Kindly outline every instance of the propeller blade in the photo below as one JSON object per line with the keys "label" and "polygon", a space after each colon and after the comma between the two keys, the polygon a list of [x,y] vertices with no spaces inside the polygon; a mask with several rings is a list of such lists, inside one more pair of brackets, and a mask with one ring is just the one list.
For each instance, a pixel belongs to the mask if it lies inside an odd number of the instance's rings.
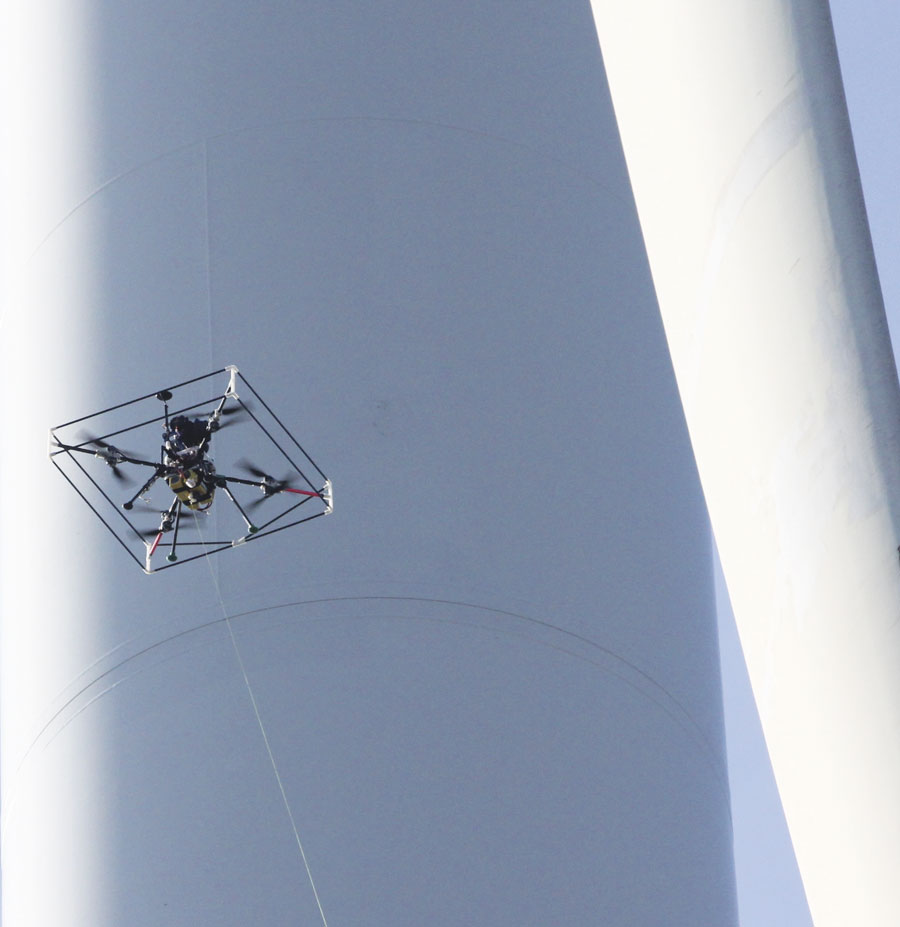
{"label": "propeller blade", "polygon": [[225,421],[221,421],[215,424],[210,430],[215,433],[224,429],[240,423],[240,419],[231,418]]}
{"label": "propeller blade", "polygon": [[[151,510],[146,510],[139,513],[146,515],[151,514],[157,517],[157,523],[155,527],[147,528],[136,528],[138,534],[144,537],[154,537],[162,531],[166,532],[171,531],[174,527],[174,519],[168,527],[164,529],[160,521],[160,516],[166,513],[158,513]],[[182,515],[179,528],[179,531],[190,530],[196,529],[197,525],[193,518]],[[131,514],[138,514],[137,511]]]}
{"label": "propeller blade", "polygon": [[270,488],[255,499],[244,505],[245,510],[253,510],[274,496],[286,491],[292,490],[284,481],[275,481],[269,484]]}
{"label": "propeller blade", "polygon": [[110,468],[113,477],[118,483],[130,484],[136,482],[131,476],[119,469],[120,464],[125,461],[120,458],[132,456],[129,452],[120,449],[102,439],[81,431],[78,436],[82,444],[90,444],[96,448],[96,454],[104,460]]}
{"label": "propeller blade", "polygon": [[289,472],[281,479],[277,479],[263,471],[245,459],[236,460],[235,466],[260,481],[263,495],[247,504],[246,508],[253,509],[272,496],[292,488],[292,484],[296,474]]}
{"label": "propeller blade", "polygon": [[[240,405],[231,405],[218,410],[218,415],[215,409],[199,414],[205,417],[210,424],[208,429],[213,433],[236,423],[247,414],[248,405],[245,403]],[[225,422],[220,419],[227,419]]]}
{"label": "propeller blade", "polygon": [[254,508],[274,496],[286,491],[291,491],[292,488],[287,480],[272,480],[266,484],[263,490],[263,494],[258,498],[249,503],[250,507]]}
{"label": "propeller blade", "polygon": [[236,467],[244,471],[261,480],[269,478],[265,472],[256,467],[247,460],[242,458],[235,463]]}
{"label": "propeller blade", "polygon": [[[229,418],[233,416],[246,414],[246,409],[240,406],[234,406],[230,407],[224,408],[219,412],[220,417]],[[196,413],[194,417],[210,419],[215,413],[215,409],[208,410],[210,411]]]}
{"label": "propeller blade", "polygon": [[80,431],[78,437],[81,445],[90,444],[99,449],[99,453],[108,455],[112,457],[119,455],[125,457],[140,458],[141,455],[125,450],[89,433],[84,431]]}
{"label": "propeller blade", "polygon": [[77,436],[80,444],[90,444],[103,450],[108,450],[114,447],[104,440],[94,435],[83,430],[80,430]]}

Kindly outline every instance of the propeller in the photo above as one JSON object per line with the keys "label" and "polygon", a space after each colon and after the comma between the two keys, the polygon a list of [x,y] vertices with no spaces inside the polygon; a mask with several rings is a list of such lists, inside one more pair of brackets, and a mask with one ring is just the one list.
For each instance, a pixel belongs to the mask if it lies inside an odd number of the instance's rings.
{"label": "propeller", "polygon": [[[224,407],[217,412],[215,409],[201,414],[207,418],[210,432],[215,432],[236,423],[239,419],[233,416],[242,417],[246,415],[248,407],[246,403],[241,405]],[[220,416],[229,420],[220,422]]]}
{"label": "propeller", "polygon": [[80,432],[78,437],[82,444],[89,444],[97,448],[95,455],[105,461],[110,468],[113,476],[118,482],[133,483],[134,479],[126,474],[119,470],[119,465],[127,460],[126,458],[136,456],[113,445],[100,438],[96,437],[85,432]]}
{"label": "propeller", "polygon": [[[155,511],[150,509],[133,511],[133,515],[152,515],[159,520],[159,524],[155,527],[149,528],[135,529],[142,537],[151,538],[155,537],[159,534],[171,531],[174,527],[175,523],[175,518],[173,514],[170,518],[168,511]],[[180,523],[179,531],[196,529],[196,524],[193,518],[188,518],[182,517]]]}
{"label": "propeller", "polygon": [[282,479],[276,479],[263,471],[245,459],[241,459],[235,462],[236,467],[251,475],[260,481],[263,494],[261,498],[249,503],[248,507],[252,508],[263,502],[268,498],[286,489],[292,488],[293,473],[286,474]]}

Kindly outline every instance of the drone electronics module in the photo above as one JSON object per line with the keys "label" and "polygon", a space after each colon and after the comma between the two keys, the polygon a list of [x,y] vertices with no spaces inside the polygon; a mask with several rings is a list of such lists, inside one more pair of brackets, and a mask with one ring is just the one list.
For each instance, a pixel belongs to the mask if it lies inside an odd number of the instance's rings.
{"label": "drone electronics module", "polygon": [[[234,365],[56,426],[50,431],[50,459],[141,569],[150,574],[331,514],[333,507],[331,482]],[[251,441],[260,449],[258,462],[236,454]],[[227,375],[225,389],[210,398],[211,380]],[[273,477],[257,464],[274,458],[280,478]],[[167,551],[164,564],[156,565],[153,558],[161,546]],[[120,442],[144,447],[142,452],[121,449]],[[114,501],[113,490],[129,493],[125,501]],[[99,459],[102,468],[87,458]]]}

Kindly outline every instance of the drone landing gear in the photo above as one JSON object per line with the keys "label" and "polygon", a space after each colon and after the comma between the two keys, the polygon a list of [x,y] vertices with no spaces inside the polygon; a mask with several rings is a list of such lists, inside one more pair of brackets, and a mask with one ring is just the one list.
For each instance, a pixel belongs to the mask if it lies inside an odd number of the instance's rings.
{"label": "drone landing gear", "polygon": [[159,530],[151,544],[147,544],[147,551],[145,569],[147,573],[151,572],[151,558],[156,551],[164,534],[169,531],[174,531],[170,551],[165,558],[171,563],[177,560],[176,550],[182,509],[182,502],[176,497],[167,511],[163,513]]}
{"label": "drone landing gear", "polygon": [[175,509],[175,517],[172,543],[170,551],[166,558],[168,561],[173,562],[177,560],[176,549],[177,542],[183,504],[178,500]]}
{"label": "drone landing gear", "polygon": [[251,522],[246,513],[234,496],[228,487],[226,480],[220,478],[218,485],[238,510],[247,527],[248,534],[254,534],[260,529]]}
{"label": "drone landing gear", "polygon": [[157,481],[162,474],[158,469],[133,496],[129,500],[122,504],[122,507],[126,510],[131,510],[135,501],[141,496],[148,491],[153,484]]}

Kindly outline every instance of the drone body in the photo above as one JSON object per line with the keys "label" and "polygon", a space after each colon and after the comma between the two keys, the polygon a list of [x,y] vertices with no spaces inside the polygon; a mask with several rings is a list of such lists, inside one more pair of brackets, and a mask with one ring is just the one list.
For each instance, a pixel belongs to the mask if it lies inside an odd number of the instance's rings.
{"label": "drone body", "polygon": [[[179,391],[178,399],[196,392],[197,385],[217,375],[218,371],[78,419],[51,430],[51,459],[114,535],[133,556],[129,543],[133,534],[145,545],[144,572],[155,572],[150,563],[164,535],[173,533],[167,560],[171,564],[178,560],[178,547],[201,546],[204,551],[186,559],[200,557],[333,511],[331,483],[233,365],[224,370],[230,375],[225,390],[213,399],[190,403],[170,416],[169,403]],[[290,465],[290,472],[278,480],[242,457],[232,464],[248,476],[220,474],[210,453],[214,437],[223,427],[241,422],[254,424],[253,434],[264,436],[264,441]],[[188,524],[201,531],[197,516],[208,514],[219,490],[225,496],[240,519],[238,533],[227,541],[201,537],[199,541],[178,540],[183,514],[195,516]],[[163,414],[94,437],[80,427],[74,440],[64,440],[67,430],[92,420],[97,424],[115,414],[115,424],[120,424],[126,409],[155,400],[163,404]],[[142,468],[150,475],[129,499],[117,504],[102,486],[99,479],[80,463],[79,454],[102,459],[115,481],[126,482]],[[126,432],[139,432],[156,423],[162,423],[162,439],[157,459],[123,450],[108,441]],[[130,530],[124,538],[102,514],[77,482],[84,484],[82,477],[109,503],[113,505]],[[249,517],[260,503],[279,495],[291,502],[261,524]],[[292,443],[322,480],[315,484],[294,461],[283,445]],[[239,398],[237,387],[239,377],[266,410],[257,412]],[[151,512],[158,518],[158,526],[151,529],[136,526],[129,515]],[[319,502],[318,511],[291,522],[281,521],[302,505]],[[238,498],[248,487],[260,493],[253,501]],[[170,493],[161,506],[156,486],[165,486]],[[197,414],[196,408],[216,402],[213,410]],[[62,462],[67,460],[75,468],[63,469]],[[308,488],[293,485],[302,481]],[[280,430],[282,442],[274,436]],[[280,520],[278,528],[269,527]]]}
{"label": "drone body", "polygon": [[215,473],[212,461],[205,461],[205,466],[199,466],[195,469],[180,470],[176,473],[167,475],[166,481],[178,500],[189,508],[195,511],[205,511],[212,505],[215,488]]}

